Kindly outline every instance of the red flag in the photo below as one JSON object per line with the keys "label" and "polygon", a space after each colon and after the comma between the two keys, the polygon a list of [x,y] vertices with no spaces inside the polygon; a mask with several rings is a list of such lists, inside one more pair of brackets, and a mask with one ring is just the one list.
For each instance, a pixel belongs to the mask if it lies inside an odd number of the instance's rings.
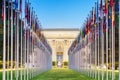
{"label": "red flag", "polygon": [[89,32],[89,25],[88,20],[87,18],[86,29],[86,34],[90,33]]}
{"label": "red flag", "polygon": [[106,32],[106,17],[104,15],[103,20],[103,32]]}
{"label": "red flag", "polygon": [[77,41],[75,39],[74,44],[74,49],[76,47],[76,43]]}
{"label": "red flag", "polygon": [[113,0],[110,0],[110,6],[113,7]]}
{"label": "red flag", "polygon": [[105,6],[104,13],[107,14],[108,10],[108,0],[105,0]]}

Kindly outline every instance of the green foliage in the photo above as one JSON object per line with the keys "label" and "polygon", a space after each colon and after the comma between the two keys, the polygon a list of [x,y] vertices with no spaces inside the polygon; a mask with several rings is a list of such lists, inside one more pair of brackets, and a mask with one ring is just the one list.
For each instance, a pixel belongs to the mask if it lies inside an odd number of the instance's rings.
{"label": "green foliage", "polygon": [[68,66],[68,61],[63,62],[64,64],[64,66]]}
{"label": "green foliage", "polygon": [[55,66],[56,64],[56,62],[54,61],[52,61],[52,65]]}

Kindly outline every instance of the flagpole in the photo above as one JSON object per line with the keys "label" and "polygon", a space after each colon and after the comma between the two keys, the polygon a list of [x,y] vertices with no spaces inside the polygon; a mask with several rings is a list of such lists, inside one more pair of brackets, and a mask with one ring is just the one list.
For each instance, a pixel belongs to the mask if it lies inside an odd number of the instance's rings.
{"label": "flagpole", "polygon": [[26,24],[26,16],[27,12],[26,14],[26,8],[27,4],[26,0],[25,1],[25,11],[24,22],[25,34],[24,38],[25,36],[25,47],[24,52],[25,50],[24,57],[24,80],[26,80],[26,61],[27,53],[27,49],[26,46],[27,48],[26,42],[27,44],[26,37],[26,33],[27,35],[26,29],[27,31]]}
{"label": "flagpole", "polygon": [[[112,80],[116,79],[115,78],[115,72],[114,74],[115,66],[115,26],[113,24],[113,17],[112,18]],[[112,11],[112,16],[115,16],[114,15],[114,6],[113,4]]]}
{"label": "flagpole", "polygon": [[[10,7],[9,2],[8,0],[8,51],[7,60],[8,64],[7,67],[9,70],[9,61],[10,63],[9,58],[9,54],[10,50],[9,45],[10,47],[9,42],[10,44],[9,38],[9,36],[10,32],[9,34],[10,28],[9,30],[10,24],[9,26],[10,22],[9,24],[9,18],[10,14],[9,16],[10,12],[10,8],[9,10]],[[9,71],[7,71],[7,80],[9,80]]]}
{"label": "flagpole", "polygon": [[19,17],[18,19],[19,15],[19,12],[17,10],[17,56],[16,54],[17,58],[17,65],[16,70],[17,68],[17,73],[16,80],[18,80],[19,74]]}
{"label": "flagpole", "polygon": [[13,4],[11,0],[11,80],[13,80],[13,70],[12,72],[13,68],[13,9],[12,8]]}
{"label": "flagpole", "polygon": [[[106,80],[108,80],[108,13],[106,13]],[[107,4],[106,6],[108,6]]]}
{"label": "flagpole", "polygon": [[3,31],[4,29],[3,34],[3,80],[6,80],[6,70],[5,72],[6,68],[5,66],[6,64],[6,0],[3,0],[4,12],[3,20],[4,18],[3,23]]}
{"label": "flagpole", "polygon": [[26,49],[27,51],[26,46],[26,19],[24,19],[25,27],[25,47],[24,60],[24,80],[26,80]]}
{"label": "flagpole", "polygon": [[21,17],[20,27],[20,29],[21,35],[20,33],[21,37],[21,41],[20,44],[21,42],[20,46],[21,44],[20,50],[21,48],[20,59],[20,65],[21,63],[20,68],[21,68],[20,73],[20,80],[22,80],[22,74],[23,70],[22,72],[23,68],[22,70],[23,61],[22,63],[23,59],[22,61],[23,57],[23,41],[22,43],[23,36],[22,31],[23,33],[23,26],[22,21],[23,23],[22,16],[22,0],[20,0],[20,8],[19,6],[20,10],[19,8]]}
{"label": "flagpole", "polygon": [[120,0],[119,0],[118,5],[119,3],[119,17],[118,15],[119,19],[119,80],[120,80]]}
{"label": "flagpole", "polygon": [[102,48],[102,80],[104,80],[104,67],[103,69],[104,61],[104,35],[103,22],[103,12],[101,17],[102,23],[102,41],[101,42],[102,46],[101,50]]}
{"label": "flagpole", "polygon": [[[17,74],[17,62],[16,64],[17,60],[17,37],[16,39],[17,35],[17,13],[15,9],[14,20],[13,24],[14,22],[13,29],[14,32],[14,26],[15,28],[15,34],[13,33],[14,36],[12,37],[14,38],[15,35],[15,44],[13,42],[13,46],[15,46],[15,50],[13,51],[15,51],[14,55],[16,56],[13,56],[13,60],[15,60],[15,73],[14,73],[16,78]],[[15,5],[15,4],[14,3],[14,5]]]}
{"label": "flagpole", "polygon": [[99,69],[100,63],[99,65],[100,60],[99,62],[100,59],[99,48],[99,34],[100,30],[99,32],[100,26],[99,25],[99,21],[97,22],[98,30],[98,80],[100,80],[100,73]]}
{"label": "flagpole", "polygon": [[23,57],[22,58],[23,55],[23,46],[22,37],[23,39],[22,35],[23,37],[22,31],[23,33],[23,29],[22,18],[22,12],[21,14],[21,62],[20,60],[21,64],[21,80],[22,80],[22,69],[23,71],[22,67],[23,61],[22,63],[23,59],[22,61]]}

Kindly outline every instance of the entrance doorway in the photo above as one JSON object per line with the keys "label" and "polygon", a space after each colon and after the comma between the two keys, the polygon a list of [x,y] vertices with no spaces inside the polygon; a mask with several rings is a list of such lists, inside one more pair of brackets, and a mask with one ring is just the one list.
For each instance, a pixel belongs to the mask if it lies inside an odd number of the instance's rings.
{"label": "entrance doorway", "polygon": [[63,64],[63,52],[57,52],[57,66],[58,68],[62,68]]}

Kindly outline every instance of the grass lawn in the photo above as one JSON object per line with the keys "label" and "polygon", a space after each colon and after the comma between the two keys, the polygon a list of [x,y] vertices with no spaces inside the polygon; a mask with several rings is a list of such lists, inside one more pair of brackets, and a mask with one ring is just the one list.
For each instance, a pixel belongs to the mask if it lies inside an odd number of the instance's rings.
{"label": "grass lawn", "polygon": [[[91,78],[86,75],[85,75],[82,73],[71,70],[67,68],[62,68],[56,69],[58,68],[53,68],[53,69],[42,73],[30,80],[94,80],[96,79]],[[115,72],[115,80],[118,80],[119,77],[118,72],[119,71]],[[13,69],[13,79],[11,80],[16,80],[15,76],[15,72]],[[107,80],[112,80],[111,77],[110,72],[112,71],[109,71],[109,79]],[[104,73],[104,80],[106,80],[106,70]],[[2,80],[2,72],[0,72],[0,80]],[[100,80],[102,80],[102,76],[100,73]],[[24,80],[24,76],[22,76],[22,80]],[[17,80],[20,80],[20,76],[19,74],[19,79]],[[10,72],[9,74],[9,79],[10,77]],[[19,73],[20,75],[20,70]],[[23,73],[24,75],[24,70]],[[94,73],[93,71],[92,73]],[[27,80],[26,78],[25,80]],[[27,79],[29,80],[31,79]],[[100,72],[101,74],[101,71]]]}
{"label": "grass lawn", "polygon": [[79,73],[80,72],[76,72],[72,70],[68,69],[54,69],[50,70],[39,75],[33,78],[32,80],[95,80],[84,75]]}

